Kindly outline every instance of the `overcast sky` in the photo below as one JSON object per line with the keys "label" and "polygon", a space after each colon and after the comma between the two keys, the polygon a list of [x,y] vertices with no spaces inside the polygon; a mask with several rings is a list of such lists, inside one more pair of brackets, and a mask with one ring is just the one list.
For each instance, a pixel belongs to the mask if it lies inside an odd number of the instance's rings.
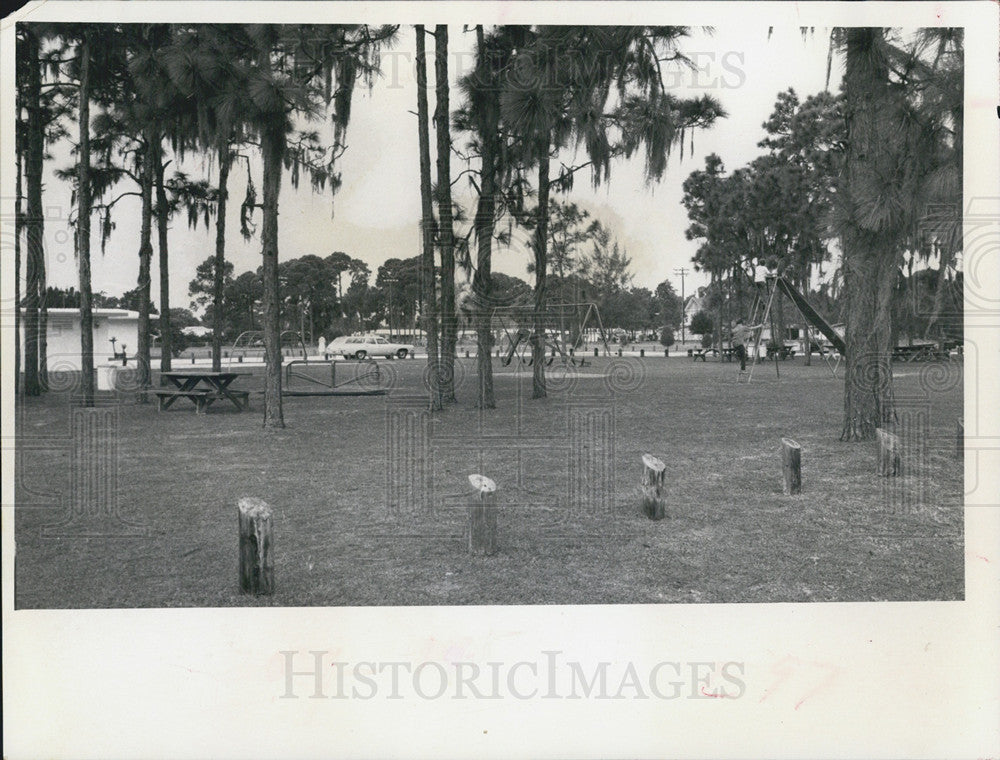
{"label": "overcast sky", "polygon": [[[610,183],[593,190],[584,171],[578,177],[572,192],[565,195],[605,222],[633,259],[634,284],[650,288],[667,278],[681,291],[675,268],[688,267],[698,243],[685,240],[686,215],[681,203],[681,185],[691,171],[703,167],[705,155],[716,151],[731,171],[761,153],[757,146],[778,92],[793,86],[801,98],[825,88],[829,32],[821,29],[803,39],[798,27],[775,29],[769,38],[764,26],[751,28],[717,27],[712,34],[696,29],[682,48],[700,64],[700,73],[677,71],[670,76],[673,92],[683,97],[711,92],[730,114],[711,129],[694,134],[694,154],[676,152],[661,183],[648,188],[642,178],[642,157],[613,165]],[[388,257],[406,258],[419,254],[420,196],[416,122],[413,27],[402,26],[397,47],[383,59],[383,76],[370,93],[364,87],[356,91],[347,138],[349,148],[339,163],[344,183],[332,204],[329,192],[314,195],[305,184],[295,191],[284,176],[279,219],[281,261],[307,254],[326,255],[338,249],[367,262],[374,273]],[[119,203],[114,217],[116,228],[102,257],[94,224],[93,289],[115,295],[135,287],[138,269],[139,206],[137,199]],[[68,223],[69,187],[51,174],[53,167],[69,164],[68,150],[63,146],[47,166],[44,202],[49,217],[45,231],[49,283],[63,287],[78,284]],[[214,252],[214,229],[189,230],[183,213],[173,220],[170,238],[171,306],[189,307],[188,285],[198,264]],[[239,206],[245,191],[245,168],[232,172],[229,187],[231,201],[227,229],[227,255],[238,273],[259,266],[260,238],[245,243],[239,233]],[[474,35],[455,25],[449,29],[451,47],[450,76],[455,79],[470,68]],[[494,269],[530,280],[525,268],[529,259],[524,238],[494,255]],[[216,167],[198,158],[187,160],[183,167],[192,177],[205,176],[214,184]],[[693,271],[685,281],[688,294],[708,279]],[[153,255],[153,301],[159,303],[158,263]],[[830,87],[837,88],[843,63],[835,56]],[[470,200],[465,179],[456,184],[459,200]],[[261,184],[259,160],[250,165],[258,190]],[[453,157],[453,177],[466,167]],[[452,90],[453,108],[461,96]],[[570,164],[572,153],[560,158]]]}

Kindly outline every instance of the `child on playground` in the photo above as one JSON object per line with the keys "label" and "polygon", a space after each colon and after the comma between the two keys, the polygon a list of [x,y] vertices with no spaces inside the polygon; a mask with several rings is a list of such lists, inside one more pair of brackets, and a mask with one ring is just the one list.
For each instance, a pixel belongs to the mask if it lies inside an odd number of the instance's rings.
{"label": "child on playground", "polygon": [[731,341],[733,347],[740,361],[740,372],[746,371],[746,360],[747,356],[746,345],[753,331],[763,325],[758,325],[750,326],[744,325],[742,318],[738,318],[736,324],[732,330]]}

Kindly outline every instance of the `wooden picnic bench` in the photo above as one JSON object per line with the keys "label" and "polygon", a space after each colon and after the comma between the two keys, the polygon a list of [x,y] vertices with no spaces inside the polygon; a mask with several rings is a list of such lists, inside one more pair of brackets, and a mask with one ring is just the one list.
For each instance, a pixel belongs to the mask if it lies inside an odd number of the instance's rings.
{"label": "wooden picnic bench", "polygon": [[189,370],[161,372],[161,377],[170,382],[174,387],[155,391],[158,398],[160,411],[167,409],[179,398],[186,398],[194,404],[197,412],[203,412],[215,401],[227,399],[240,411],[249,411],[249,391],[230,389],[231,383],[241,375],[248,373],[220,372],[193,369]]}
{"label": "wooden picnic bench", "polygon": [[794,356],[795,352],[794,347],[785,346],[777,347],[769,344],[767,348],[767,358],[773,358],[776,353],[782,361]]}
{"label": "wooden picnic bench", "polygon": [[707,349],[704,348],[700,349],[688,349],[689,356],[691,356],[694,362],[700,359],[705,363],[707,355],[712,354],[713,356],[717,354],[716,349],[709,348]]}
{"label": "wooden picnic bench", "polygon": [[720,361],[732,361],[735,355],[735,350],[732,348],[726,348],[720,349],[712,347],[713,348],[692,349],[688,349],[688,354],[694,362],[699,359],[705,362],[708,356],[718,357]]}
{"label": "wooden picnic bench", "polygon": [[935,344],[922,344],[911,346],[895,346],[892,352],[892,359],[907,362],[930,360],[940,360],[949,358],[949,352],[940,348]]}
{"label": "wooden picnic bench", "polygon": [[205,407],[209,406],[216,401],[224,399],[228,399],[242,411],[246,411],[250,410],[249,401],[250,392],[245,390],[240,390],[226,389],[225,393],[217,392],[209,392],[205,400]]}
{"label": "wooden picnic bench", "polygon": [[167,409],[179,398],[186,398],[193,402],[196,408],[196,413],[200,413],[204,411],[207,405],[207,398],[210,393],[209,389],[194,389],[182,390],[176,389],[156,389],[152,392],[158,397],[158,411],[163,411]]}

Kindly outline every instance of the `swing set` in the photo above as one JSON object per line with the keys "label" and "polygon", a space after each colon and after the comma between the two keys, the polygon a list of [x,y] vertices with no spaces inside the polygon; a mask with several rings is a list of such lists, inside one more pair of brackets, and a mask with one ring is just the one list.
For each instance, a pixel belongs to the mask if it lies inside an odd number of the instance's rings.
{"label": "swing set", "polygon": [[[606,332],[597,305],[593,303],[561,303],[547,304],[541,316],[542,327],[540,336],[548,367],[558,358],[563,365],[584,366],[586,362],[583,356],[576,353],[586,344],[587,331],[596,329],[599,343],[603,348],[605,357],[611,355]],[[532,347],[536,321],[534,306],[527,304],[493,308],[490,322],[501,330],[501,364],[508,367],[517,356],[520,364],[532,365]]]}

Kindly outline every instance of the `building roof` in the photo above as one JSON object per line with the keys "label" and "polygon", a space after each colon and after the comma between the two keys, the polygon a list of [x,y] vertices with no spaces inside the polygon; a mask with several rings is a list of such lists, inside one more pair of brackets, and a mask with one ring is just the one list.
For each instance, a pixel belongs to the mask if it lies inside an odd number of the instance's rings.
{"label": "building roof", "polygon": [[[139,314],[135,311],[125,309],[109,308],[92,308],[92,317],[99,317],[111,319],[121,319],[138,318]],[[80,312],[79,308],[61,308],[49,308],[46,310],[49,317],[56,317],[60,316],[69,317],[79,316]],[[26,310],[22,307],[22,315]]]}

